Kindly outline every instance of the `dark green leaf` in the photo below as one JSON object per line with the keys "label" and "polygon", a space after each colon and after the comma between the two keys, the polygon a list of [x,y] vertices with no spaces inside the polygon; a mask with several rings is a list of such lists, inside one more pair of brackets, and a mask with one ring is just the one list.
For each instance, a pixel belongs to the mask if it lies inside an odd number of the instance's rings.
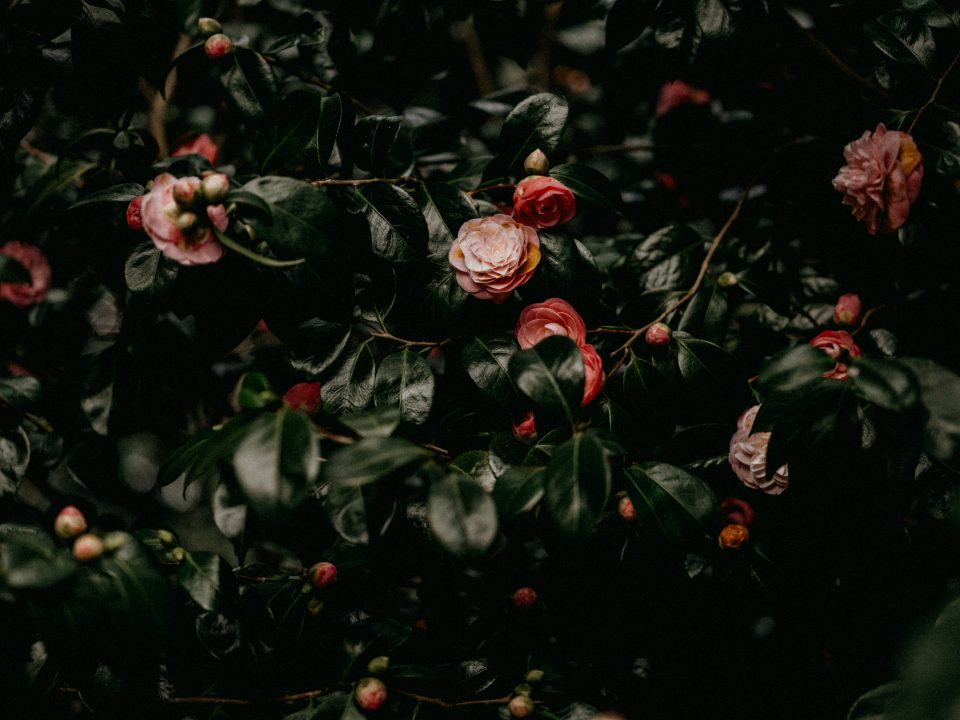
{"label": "dark green leaf", "polygon": [[30,460],[31,448],[28,435],[22,427],[17,426],[9,429],[0,431],[0,497],[17,492],[21,481],[26,472]]}
{"label": "dark green leaf", "polygon": [[385,168],[388,162],[391,151],[398,139],[402,120],[401,116],[386,116],[374,115],[365,117],[357,121],[355,129],[355,159],[357,166],[361,169],[374,174],[380,174]]}
{"label": "dark green leaf", "polygon": [[375,359],[367,341],[357,346],[355,350],[347,355],[341,367],[334,377],[323,386],[322,399],[324,409],[331,413],[354,412],[364,409],[373,401],[376,369]]}
{"label": "dark green leaf", "polygon": [[287,177],[265,176],[248,182],[240,189],[258,196],[269,204],[272,218],[265,219],[255,216],[250,219],[256,241],[265,241],[277,252],[291,256],[323,256],[333,251],[337,247],[338,234],[341,230],[337,207],[327,193],[302,181]]}
{"label": "dark green leaf", "polygon": [[351,487],[358,487],[373,483],[401,469],[426,459],[431,454],[427,450],[404,439],[394,437],[384,438],[372,437],[362,439],[335,452],[324,465],[324,478],[330,482]]}
{"label": "dark green leaf", "polygon": [[260,54],[247,48],[237,47],[232,56],[221,60],[220,80],[234,109],[247,121],[256,121],[263,118],[266,110],[274,104],[279,88],[278,83],[270,65]]}
{"label": "dark green leaf", "polygon": [[394,262],[408,262],[423,256],[427,243],[428,233],[427,224],[417,205],[407,192],[395,185],[376,183],[371,185],[360,186],[355,189],[356,196],[362,205],[364,213],[369,225],[373,252],[378,256]]}
{"label": "dark green leaf", "polygon": [[681,374],[686,382],[695,392],[712,394],[713,396],[730,398],[732,400],[744,400],[750,396],[746,380],[735,358],[717,345],[706,341],[689,338],[682,338],[678,332],[673,335],[678,345],[678,364]]}
{"label": "dark green leaf", "polygon": [[31,282],[31,277],[29,271],[20,263],[11,257],[6,255],[0,254],[0,282],[24,284]]}
{"label": "dark green leaf", "polygon": [[40,383],[35,377],[29,376],[15,377],[0,378],[0,403],[16,408],[23,408],[37,401],[41,394],[42,388]]}
{"label": "dark green leaf", "polygon": [[509,518],[531,509],[542,499],[544,492],[544,468],[536,466],[508,466],[497,479],[494,486],[493,495],[500,515],[505,518]]}
{"label": "dark green leaf", "polygon": [[134,293],[143,293],[147,295],[158,295],[171,286],[178,276],[180,265],[164,256],[158,248],[151,242],[140,243],[127,259],[124,270],[124,276],[128,289]]}
{"label": "dark green leaf", "polygon": [[611,482],[610,469],[603,446],[595,434],[590,432],[576,434],[556,450],[544,473],[544,505],[551,519],[561,532],[570,536],[584,537],[590,534],[609,497]]}
{"label": "dark green leaf", "polygon": [[912,371],[896,360],[879,358],[859,358],[849,367],[848,376],[856,392],[871,403],[892,411],[901,412],[914,407],[920,400],[920,386]]}
{"label": "dark green leaf", "polygon": [[955,463],[960,456],[960,377],[946,368],[930,360],[919,358],[902,359],[902,363],[913,372],[919,382],[922,400],[929,416],[925,430],[926,447],[929,452],[943,462]]}
{"label": "dark green leaf", "polygon": [[670,541],[677,543],[704,533],[703,524],[714,516],[718,508],[717,499],[712,489],[697,477],[679,468],[663,463],[648,462],[629,467],[625,471],[628,481],[627,489],[640,520],[656,528]]}
{"label": "dark green leaf", "polygon": [[430,366],[421,356],[409,349],[404,349],[385,358],[377,370],[374,394],[377,406],[398,406],[402,420],[416,424],[423,424],[428,418],[433,402],[435,382]]}
{"label": "dark green leaf", "polygon": [[402,419],[399,407],[388,407],[375,408],[361,412],[340,416],[339,421],[362,437],[388,437],[393,434]]}
{"label": "dark green leaf", "polygon": [[262,372],[252,371],[244,374],[238,383],[237,402],[242,409],[262,409],[272,402],[276,402],[278,398],[273,392],[268,379]]}
{"label": "dark green leaf", "polygon": [[517,397],[517,389],[509,374],[509,359],[519,350],[511,339],[499,338],[486,339],[475,337],[464,347],[461,355],[465,370],[483,394],[491,400],[500,403],[507,403]]}
{"label": "dark green leaf", "polygon": [[575,195],[578,202],[582,201],[604,210],[619,212],[622,202],[619,190],[604,174],[587,165],[571,163],[557,166],[549,171],[550,176],[566,185]]}
{"label": "dark green leaf", "polygon": [[583,396],[584,380],[584,370],[582,354],[574,342],[565,336],[550,336],[530,349],[513,354],[509,362],[510,375],[518,388],[535,404],[539,426],[541,418],[548,421],[540,430],[546,430],[549,423],[565,421],[572,424],[576,410]]}
{"label": "dark green leaf", "polygon": [[532,151],[539,149],[548,155],[554,151],[560,142],[569,112],[566,100],[559,96],[548,93],[541,93],[532,96],[519,103],[505,119],[501,130],[498,154],[485,171],[485,180],[498,180],[507,175],[519,173],[524,160]]}
{"label": "dark green leaf", "polygon": [[763,393],[782,392],[791,392],[821,377],[835,366],[835,361],[822,351],[807,344],[803,344],[790,348],[776,356],[765,365],[755,384]]}
{"label": "dark green leaf", "polygon": [[137,183],[126,183],[109,187],[99,191],[94,192],[71,205],[70,209],[74,209],[82,206],[106,202],[123,202],[128,203],[135,198],[145,194],[145,188],[141,185]]}
{"label": "dark green leaf", "polygon": [[177,577],[181,586],[199,606],[210,612],[220,612],[231,600],[235,582],[230,566],[225,560],[215,553],[203,551],[188,552],[177,569]]}
{"label": "dark green leaf", "polygon": [[13,589],[39,589],[48,588],[63,582],[73,576],[77,569],[77,565],[68,550],[59,548],[51,537],[33,526],[5,523],[0,525],[0,585]]}
{"label": "dark green leaf", "polygon": [[685,225],[670,225],[650,235],[637,245],[627,262],[640,284],[640,289],[645,292],[654,292],[680,289],[689,285],[696,272],[703,254],[703,241],[699,234]]}
{"label": "dark green leaf", "polygon": [[247,503],[233,487],[224,482],[220,482],[213,496],[212,507],[214,521],[217,527],[224,536],[231,540],[236,540],[240,538],[245,530],[247,518]]}
{"label": "dark green leaf", "polygon": [[893,10],[865,23],[864,30],[879,50],[896,62],[915,63],[923,67],[928,68],[936,50],[936,46],[932,31],[919,15],[903,10]]}
{"label": "dark green leaf", "polygon": [[901,694],[901,686],[896,683],[889,683],[870,690],[857,699],[847,715],[847,720],[893,720],[898,716],[894,711]]}
{"label": "dark green leaf", "polygon": [[446,550],[459,557],[475,557],[483,554],[490,546],[496,537],[498,527],[496,506],[492,498],[479,481],[461,472],[452,472],[445,477],[432,483],[427,504],[427,519],[432,532],[438,541]]}
{"label": "dark green leaf", "polygon": [[429,236],[428,246],[431,257],[437,257],[445,262],[451,244],[456,237],[463,223],[477,216],[477,211],[470,199],[462,190],[445,183],[430,183],[426,182],[419,185],[415,194],[416,200],[426,220]]}

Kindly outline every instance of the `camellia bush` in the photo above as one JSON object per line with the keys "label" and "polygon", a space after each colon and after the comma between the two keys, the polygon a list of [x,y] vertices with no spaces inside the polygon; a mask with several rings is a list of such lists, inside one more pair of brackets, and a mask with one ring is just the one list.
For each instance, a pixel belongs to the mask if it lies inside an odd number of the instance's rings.
{"label": "camellia bush", "polygon": [[0,715],[4,718],[127,718],[300,720],[540,718],[546,720],[956,720],[960,711],[960,120],[960,6],[953,0],[851,0],[842,3],[717,0],[0,0]]}

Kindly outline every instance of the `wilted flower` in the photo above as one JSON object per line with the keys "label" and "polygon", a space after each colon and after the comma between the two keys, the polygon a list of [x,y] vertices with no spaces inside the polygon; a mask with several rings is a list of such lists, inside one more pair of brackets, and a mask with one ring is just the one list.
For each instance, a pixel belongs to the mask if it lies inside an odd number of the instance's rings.
{"label": "wilted flower", "polygon": [[739,418],[737,430],[731,438],[728,459],[732,469],[741,482],[749,488],[761,490],[772,495],[779,495],[788,488],[788,467],[784,465],[772,473],[768,474],[767,463],[767,451],[771,436],[771,432],[761,432],[750,434],[755,419],[760,406],[756,405],[744,412]]}
{"label": "wilted flower", "polygon": [[30,281],[25,283],[6,282],[0,283],[0,299],[22,308],[36,304],[43,301],[50,286],[52,277],[51,269],[45,256],[41,250],[35,246],[11,240],[0,247],[0,253],[15,260],[27,270],[30,276]]}

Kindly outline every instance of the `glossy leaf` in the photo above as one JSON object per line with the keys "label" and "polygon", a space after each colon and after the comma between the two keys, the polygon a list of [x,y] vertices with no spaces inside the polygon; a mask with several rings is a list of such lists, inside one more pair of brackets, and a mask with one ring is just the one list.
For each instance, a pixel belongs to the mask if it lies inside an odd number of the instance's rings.
{"label": "glossy leaf", "polygon": [[572,423],[577,409],[583,396],[584,374],[582,354],[574,342],[564,336],[550,336],[529,350],[519,352],[512,356],[509,362],[510,375],[518,388],[534,403],[537,413],[549,422],[563,422]]}
{"label": "glossy leaf", "polygon": [[359,487],[379,481],[397,471],[424,460],[430,455],[429,451],[404,439],[391,437],[386,438],[372,437],[362,439],[333,453],[324,465],[324,477],[327,481],[349,487]]}
{"label": "glossy leaf", "polygon": [[672,542],[680,542],[705,532],[704,524],[718,511],[717,499],[712,489],[697,477],[679,468],[663,463],[648,462],[631,466],[624,471],[628,480],[627,490],[641,521],[654,528]]}
{"label": "glossy leaf", "polygon": [[517,396],[517,389],[509,373],[510,358],[518,351],[517,345],[511,340],[503,338],[487,338],[473,337],[464,348],[461,355],[466,372],[485,396],[493,401],[501,403],[509,402]]}
{"label": "glossy leaf", "polygon": [[597,436],[590,432],[576,434],[556,450],[544,474],[544,506],[551,519],[560,531],[568,535],[582,537],[589,535],[601,514],[608,499],[611,487],[611,472],[605,451]]}
{"label": "glossy leaf", "polygon": [[498,525],[496,507],[493,499],[479,481],[461,472],[453,472],[432,484],[427,504],[427,519],[434,536],[447,551],[459,557],[474,557],[483,554],[496,538]]}
{"label": "glossy leaf", "polygon": [[404,349],[385,358],[377,370],[374,394],[377,406],[395,406],[399,408],[401,417],[404,421],[419,424],[426,422],[432,406],[435,387],[435,381],[429,365],[421,356],[409,349]]}

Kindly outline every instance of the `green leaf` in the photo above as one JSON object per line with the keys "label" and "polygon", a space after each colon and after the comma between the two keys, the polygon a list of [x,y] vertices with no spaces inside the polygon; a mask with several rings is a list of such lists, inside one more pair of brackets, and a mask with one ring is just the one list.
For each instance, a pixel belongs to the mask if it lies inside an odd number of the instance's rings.
{"label": "green leaf", "polygon": [[72,204],[69,209],[73,209],[88,205],[109,202],[129,202],[145,193],[145,188],[141,185],[137,183],[125,183],[112,186],[99,191],[93,192],[82,199]]}
{"label": "green leaf", "polygon": [[0,254],[0,282],[24,284],[31,282],[31,277],[29,271],[19,262],[13,258],[6,255]]}
{"label": "green leaf", "polygon": [[390,437],[401,423],[401,413],[399,407],[391,407],[387,406],[368,410],[362,412],[340,416],[339,421],[361,437]]}
{"label": "green leaf", "polygon": [[257,216],[250,218],[256,241],[266,241],[275,252],[289,256],[323,256],[333,252],[338,245],[338,236],[341,231],[337,206],[327,193],[302,181],[287,177],[267,176],[253,179],[240,189],[260,197],[270,205],[271,217],[267,219]]}
{"label": "green leaf", "polygon": [[750,397],[749,387],[736,359],[717,345],[706,341],[681,336],[675,332],[674,337],[679,349],[678,356],[678,364],[681,375],[694,392],[703,394],[710,398],[727,399],[741,403]]}
{"label": "green leaf", "polygon": [[499,475],[494,486],[493,494],[500,516],[504,518],[509,518],[530,510],[541,500],[544,494],[544,482],[545,468],[538,466],[509,466]]}
{"label": "green leaf", "polygon": [[379,176],[387,166],[392,151],[399,135],[402,121],[402,116],[389,116],[373,115],[359,119],[354,129],[355,137],[355,160],[358,168]]}
{"label": "green leaf", "polygon": [[920,400],[920,386],[912,371],[896,360],[877,357],[879,358],[857,358],[848,370],[848,381],[852,383],[855,392],[868,401],[883,408],[897,412],[902,412],[915,406]]}
{"label": "green leaf", "polygon": [[461,355],[464,368],[469,376],[485,396],[492,401],[503,404],[511,401],[517,397],[517,389],[509,373],[510,358],[518,351],[517,345],[510,339],[502,338],[493,338],[489,339],[474,337],[465,346]]}
{"label": "green leaf", "polygon": [[635,418],[643,432],[643,436],[649,434],[652,440],[662,439],[671,433],[675,425],[673,405],[676,401],[670,396],[668,380],[653,364],[646,360],[639,358],[631,353],[631,361],[623,372],[623,386],[624,400],[629,413]]}
{"label": "green leaf", "polygon": [[[516,385],[535,405],[538,427],[543,431],[553,422],[564,421],[571,425],[583,396],[584,384],[584,370],[582,354],[574,342],[565,336],[552,336],[545,339],[529,350],[518,352],[512,356],[509,362],[510,375]],[[541,419],[548,421],[541,424]]]}
{"label": "green leaf", "polygon": [[755,382],[755,386],[763,393],[782,392],[790,392],[818,379],[834,367],[835,361],[822,351],[807,344],[803,344],[788,349],[777,355],[766,364]]}
{"label": "green leaf", "polygon": [[548,155],[554,151],[560,142],[569,112],[567,101],[562,97],[548,93],[540,93],[527,98],[516,106],[505,119],[501,129],[498,155],[490,164],[485,173],[485,179],[493,181],[501,179],[506,175],[519,174],[524,160],[532,151],[539,149]]}
{"label": "green leaf", "polygon": [[43,175],[26,189],[26,196],[29,200],[29,204],[25,212],[25,216],[30,216],[44,206],[46,202],[77,181],[88,171],[94,168],[95,164],[76,160],[64,160],[54,165]]}
{"label": "green leaf", "polygon": [[42,389],[40,382],[34,377],[29,376],[15,377],[0,378],[0,403],[16,408],[23,408],[37,401],[41,395]]}
{"label": "green leaf", "polygon": [[244,409],[262,409],[275,402],[279,399],[273,391],[267,378],[263,373],[256,371],[251,371],[244,374],[239,381],[237,389],[237,404]]}
{"label": "green leaf", "polygon": [[935,53],[936,45],[932,31],[919,15],[903,10],[893,10],[865,23],[864,30],[879,50],[896,62],[916,64],[928,69]]}
{"label": "green leaf", "polygon": [[590,534],[608,499],[611,487],[611,472],[603,446],[594,432],[577,433],[556,450],[544,473],[544,506],[551,519],[561,532],[569,536],[585,537]]}
{"label": "green leaf", "polygon": [[651,26],[654,20],[654,13],[657,3],[653,0],[616,0],[615,4],[610,8],[605,21],[605,46],[608,51],[617,51],[636,40],[646,28]]}
{"label": "green leaf", "polygon": [[385,358],[377,370],[374,395],[377,406],[398,406],[402,420],[420,425],[426,422],[432,406],[435,388],[435,380],[429,365],[424,358],[409,349],[404,349]]}
{"label": "green leaf", "polygon": [[655,232],[640,242],[627,260],[628,265],[638,281],[640,291],[648,293],[677,290],[688,286],[696,273],[703,255],[703,240],[697,232],[685,225],[670,225]]}
{"label": "green leaf", "polygon": [[279,91],[279,85],[270,65],[260,54],[248,48],[237,47],[232,56],[221,60],[220,81],[234,109],[247,121],[259,121],[264,117],[266,110],[274,104]]}
{"label": "green leaf", "polygon": [[158,476],[158,484],[162,487],[172,483],[185,474],[188,483],[205,476],[216,468],[219,462],[229,460],[237,446],[249,429],[252,416],[242,415],[230,419],[220,426],[203,430],[171,454],[161,466]]}
{"label": "green leaf", "polygon": [[376,369],[375,360],[368,342],[362,342],[353,352],[349,353],[335,376],[323,386],[322,401],[325,411],[332,413],[347,413],[363,410],[372,402],[374,394]]}
{"label": "green leaf", "polygon": [[678,543],[704,533],[703,525],[716,514],[718,507],[717,499],[712,489],[697,477],[679,468],[664,463],[646,462],[629,467],[624,471],[628,480],[627,490],[640,519],[656,529],[671,542]]}
{"label": "green leaf", "polygon": [[230,565],[221,557],[214,552],[199,551],[187,553],[177,569],[177,578],[180,584],[194,602],[209,612],[220,612],[232,601],[235,581]]}
{"label": "green leaf", "polygon": [[446,550],[459,557],[475,557],[485,553],[496,537],[498,529],[496,506],[492,497],[484,489],[479,481],[461,472],[454,472],[431,484],[427,505],[427,519],[433,535]]}
{"label": "green leaf", "polygon": [[245,500],[236,489],[226,482],[221,482],[214,493],[212,501],[212,509],[215,524],[222,534],[229,539],[236,541],[242,536],[246,526],[248,512]]}
{"label": "green leaf", "polygon": [[701,287],[684,311],[678,329],[709,341],[718,343],[722,341],[724,336],[724,329],[728,306],[726,290],[715,283],[711,283]]}
{"label": "green leaf", "polygon": [[310,143],[310,148],[314,151],[316,162],[323,167],[329,163],[331,154],[342,129],[344,120],[343,101],[340,95],[334,94],[322,99],[313,137]]}
{"label": "green leaf", "polygon": [[362,439],[333,453],[324,465],[324,477],[330,482],[349,487],[359,487],[373,483],[397,471],[424,460],[430,455],[429,451],[402,438],[391,437],[385,438],[372,437]]}
{"label": "green leaf", "polygon": [[928,414],[928,418],[925,428],[925,444],[927,451],[943,462],[954,463],[960,458],[960,377],[946,368],[930,360],[921,358],[904,358],[902,363],[912,371],[919,383],[922,400]]}
{"label": "green leaf", "polygon": [[463,191],[449,184],[424,182],[419,185],[414,195],[419,206],[426,220],[429,237],[428,246],[430,255],[446,262],[447,254],[463,223],[477,217],[477,211],[470,199]]}
{"label": "green leaf", "polygon": [[622,199],[618,187],[602,173],[592,167],[582,164],[570,163],[557,166],[550,170],[549,175],[562,183],[572,191],[576,197],[578,202],[582,201],[604,210],[619,212],[622,205]]}
{"label": "green leaf", "polygon": [[52,537],[32,526],[4,522],[0,527],[0,585],[13,589],[28,590],[44,589],[60,584],[74,575],[78,567],[69,551],[58,547]]}
{"label": "green leaf", "polygon": [[27,470],[30,461],[31,449],[29,438],[23,427],[18,426],[7,430],[0,431],[0,497],[16,493]]}
{"label": "green leaf", "polygon": [[952,7],[951,0],[901,0],[901,4],[904,9],[919,14],[929,26],[935,28],[946,28],[951,26],[960,29],[960,8]]}
{"label": "green leaf", "polygon": [[427,224],[417,205],[407,192],[393,184],[376,183],[355,188],[355,195],[361,204],[370,229],[372,248],[375,255],[394,262],[409,262],[422,256],[427,243],[428,233]]}
{"label": "green leaf", "polygon": [[164,256],[158,248],[151,242],[140,243],[127,259],[124,269],[124,276],[128,289],[134,293],[142,293],[146,295],[160,295],[174,283],[179,273],[180,265]]}
{"label": "green leaf", "polygon": [[894,720],[898,715],[894,712],[901,695],[901,686],[897,683],[889,683],[872,689],[863,694],[852,706],[847,716],[847,720]]}
{"label": "green leaf", "polygon": [[254,420],[233,453],[233,465],[240,488],[254,511],[265,518],[278,519],[296,509],[311,489],[318,472],[319,456],[316,442],[307,417],[302,413],[283,408],[274,413],[261,414]]}

